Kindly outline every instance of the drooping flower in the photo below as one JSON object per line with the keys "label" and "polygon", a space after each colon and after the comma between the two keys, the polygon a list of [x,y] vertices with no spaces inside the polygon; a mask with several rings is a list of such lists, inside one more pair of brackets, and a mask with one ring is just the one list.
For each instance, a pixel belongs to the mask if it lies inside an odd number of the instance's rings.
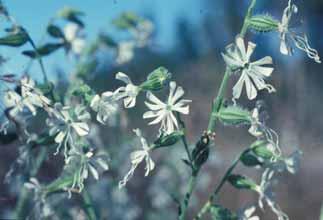
{"label": "drooping flower", "polygon": [[121,72],[118,72],[116,75],[116,79],[123,81],[127,85],[119,88],[115,91],[116,95],[115,94],[116,100],[123,99],[125,108],[131,108],[135,106],[136,102],[136,98],[140,91],[140,88],[132,83],[132,82],[129,77],[125,74]]}
{"label": "drooping flower", "polygon": [[279,205],[275,202],[274,198],[274,194],[272,190],[273,185],[275,181],[274,177],[275,171],[266,168],[262,175],[261,182],[255,189],[255,190],[259,195],[258,204],[261,209],[264,209],[264,201],[276,215],[278,219],[279,220],[288,220],[289,218],[281,209]]}
{"label": "drooping flower", "polygon": [[305,34],[301,36],[295,32],[290,28],[290,23],[292,15],[297,13],[298,9],[296,5],[292,4],[291,0],[289,0],[288,5],[284,10],[281,22],[279,23],[278,30],[280,34],[281,43],[280,46],[280,52],[285,55],[292,55],[293,53],[293,49],[291,46],[291,41],[294,43],[297,48],[305,52],[309,58],[314,59],[315,62],[320,63],[321,63],[317,50],[311,48],[308,42],[307,36]]}
{"label": "drooping flower", "polygon": [[127,174],[125,176],[119,183],[119,188],[123,188],[133,175],[135,170],[141,162],[145,160],[146,165],[145,169],[146,171],[144,176],[148,176],[151,171],[155,168],[155,164],[153,160],[151,158],[149,154],[152,148],[150,148],[148,144],[146,139],[143,137],[140,129],[134,129],[135,134],[140,138],[142,148],[143,149],[132,152],[130,156],[131,162],[131,168]]}
{"label": "drooping flower", "polygon": [[272,74],[274,69],[271,67],[263,66],[272,64],[272,58],[268,56],[254,62],[250,62],[250,58],[256,46],[253,42],[248,42],[248,46],[246,49],[243,38],[237,36],[236,43],[228,46],[226,50],[226,53],[222,54],[225,62],[232,72],[236,72],[241,73],[239,80],[233,88],[233,96],[236,100],[241,96],[242,90],[245,85],[246,89],[247,97],[251,100],[257,97],[257,90],[261,90],[265,89],[270,93],[276,91],[272,85],[266,83],[264,79]]}
{"label": "drooping flower", "polygon": [[189,106],[186,104],[192,101],[191,100],[181,99],[184,94],[184,91],[182,87],[176,87],[176,84],[173,80],[170,84],[170,92],[167,100],[165,103],[160,100],[154,95],[150,92],[147,92],[147,98],[150,102],[145,102],[146,106],[151,110],[146,112],[145,112],[143,116],[144,119],[151,118],[156,118],[148,124],[154,124],[161,123],[160,131],[166,134],[170,134],[176,130],[179,126],[176,118],[174,114],[176,112],[184,114],[189,114]]}
{"label": "drooping flower", "polygon": [[74,23],[69,23],[65,26],[64,31],[65,40],[69,43],[69,44],[71,51],[77,55],[80,55],[83,50],[85,46],[85,41],[80,35],[81,27],[78,25]]}
{"label": "drooping flower", "polygon": [[55,141],[58,145],[55,155],[58,153],[62,145],[64,146],[64,155],[67,159],[68,144],[73,146],[74,142],[73,135],[76,135],[80,137],[87,135],[89,132],[89,127],[86,121],[90,119],[90,114],[84,108],[86,107],[78,106],[73,109],[67,106],[63,107],[60,103],[56,103],[54,107],[53,116],[47,120],[48,127],[51,127],[49,133],[51,136],[55,136]]}
{"label": "drooping flower", "polygon": [[118,105],[116,101],[115,94],[115,92],[108,91],[103,93],[101,95],[95,95],[92,100],[90,105],[92,109],[96,112],[97,112],[97,121],[98,121],[103,124],[106,124],[107,120],[112,116],[113,116],[117,113],[118,109]]}

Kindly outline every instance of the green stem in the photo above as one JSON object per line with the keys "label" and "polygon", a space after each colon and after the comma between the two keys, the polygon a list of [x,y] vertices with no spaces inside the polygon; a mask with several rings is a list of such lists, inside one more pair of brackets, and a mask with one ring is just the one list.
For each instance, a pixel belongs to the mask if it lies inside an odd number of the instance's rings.
{"label": "green stem", "polygon": [[183,203],[181,205],[181,211],[178,219],[181,220],[185,220],[187,214],[187,210],[189,203],[191,197],[193,192],[196,185],[198,172],[193,172],[191,177],[190,178],[188,186],[188,189],[185,195]]}
{"label": "green stem", "polygon": [[[209,121],[208,128],[208,133],[211,133],[215,131],[215,129],[217,121],[216,115],[218,112],[223,102],[224,97],[230,75],[230,71],[227,67],[217,95],[213,102],[212,109]],[[202,208],[198,214],[195,218],[197,220],[201,218],[209,209],[211,206],[214,199],[226,181],[227,178],[231,173],[238,163],[240,159],[241,155],[246,151],[243,151],[236,160],[234,160],[232,164],[227,171],[217,187]],[[240,36],[243,37],[246,35],[248,29],[249,21],[250,17],[252,16],[252,12],[256,4],[256,0],[251,0],[251,2],[248,8],[246,15],[244,19],[243,25],[240,32]]]}
{"label": "green stem", "polygon": [[229,168],[227,170],[222,178],[220,182],[217,186],[212,194],[202,208],[198,214],[195,218],[195,220],[199,220],[210,208],[212,204],[212,203],[217,196],[218,194],[221,190],[223,186],[226,182],[228,177],[232,174],[232,172],[238,164],[242,156],[243,155],[249,151],[251,150],[249,148],[240,153],[239,155],[233,162]]}
{"label": "green stem", "polygon": [[92,200],[90,195],[86,189],[83,189],[82,193],[82,197],[84,202],[84,208],[88,216],[89,220],[97,220],[98,218],[97,219],[96,213],[94,209],[94,204],[93,206]]}
{"label": "green stem", "polygon": [[226,90],[228,82],[228,80],[230,77],[230,71],[227,67],[227,70],[226,70],[223,78],[217,95],[213,102],[212,109],[210,117],[207,131],[210,133],[214,132],[216,125],[217,119],[216,115],[220,108],[222,104],[223,100]]}
{"label": "green stem", "polygon": [[37,54],[37,59],[39,63],[43,76],[44,80],[44,82],[48,83],[48,79],[46,71],[42,60],[38,53],[37,48],[34,42],[29,35],[29,42]]}

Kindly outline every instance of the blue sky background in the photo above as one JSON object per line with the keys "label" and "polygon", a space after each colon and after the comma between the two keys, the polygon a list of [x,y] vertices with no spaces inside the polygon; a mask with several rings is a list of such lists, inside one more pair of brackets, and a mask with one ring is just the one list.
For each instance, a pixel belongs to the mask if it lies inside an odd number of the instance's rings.
{"label": "blue sky background", "polygon": [[[199,0],[176,0],[172,1],[158,0],[77,0],[30,0],[26,1],[18,0],[4,0],[5,5],[7,5],[9,12],[15,17],[19,24],[25,27],[36,42],[40,42],[44,34],[48,22],[56,13],[59,10],[65,6],[75,7],[86,13],[85,19],[87,39],[91,40],[100,30],[110,31],[112,27],[110,22],[121,13],[125,11],[133,11],[139,14],[153,18],[158,31],[155,39],[155,43],[165,50],[172,47],[174,43],[175,29],[176,20],[181,17],[187,18],[192,25],[198,24],[203,15],[201,12],[203,8],[203,1]],[[1,47],[0,53],[12,59],[5,66],[3,71],[14,72],[22,72],[28,63],[28,59],[20,54],[21,50],[13,48]],[[45,63],[49,72],[61,64],[64,58],[63,52],[61,51],[53,56],[45,59]],[[35,62],[32,69],[34,75],[39,75],[40,70]]]}

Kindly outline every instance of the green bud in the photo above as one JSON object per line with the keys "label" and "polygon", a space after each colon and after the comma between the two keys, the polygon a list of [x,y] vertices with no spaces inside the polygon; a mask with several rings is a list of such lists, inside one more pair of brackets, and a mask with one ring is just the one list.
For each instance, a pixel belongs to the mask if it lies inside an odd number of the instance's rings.
{"label": "green bud", "polygon": [[245,166],[250,167],[261,166],[262,164],[256,156],[249,152],[245,152],[240,158],[240,160]]}
{"label": "green bud", "polygon": [[176,144],[181,138],[184,134],[183,131],[176,131],[170,134],[166,135],[164,135],[162,134],[154,143],[154,148],[157,148],[170,146]]}
{"label": "green bud", "polygon": [[257,184],[251,179],[245,176],[240,175],[232,174],[227,179],[228,182],[233,186],[238,189],[247,189],[256,190],[257,188]]}
{"label": "green bud", "polygon": [[251,113],[247,110],[244,109],[239,106],[233,105],[226,107],[222,107],[218,113],[216,113],[217,118],[224,124],[233,125],[249,124],[251,119]]}
{"label": "green bud", "polygon": [[85,104],[90,104],[95,94],[95,93],[88,85],[83,82],[79,82],[81,83],[76,83],[76,85],[72,88],[71,93],[71,94],[75,96],[80,97],[85,101]]}
{"label": "green bud", "polygon": [[155,91],[161,90],[170,79],[171,78],[171,74],[167,69],[163,67],[160,67],[156,69],[148,75],[147,80],[140,85],[140,88],[144,90]]}
{"label": "green bud", "polygon": [[266,160],[270,159],[274,157],[275,157],[274,153],[270,150],[267,148],[268,142],[263,140],[257,140],[252,144],[250,148],[251,148],[252,152],[257,156]]}
{"label": "green bud", "polygon": [[275,31],[278,29],[279,23],[280,22],[268,15],[256,15],[252,17],[248,20],[249,28],[255,31],[260,32],[268,32]]}

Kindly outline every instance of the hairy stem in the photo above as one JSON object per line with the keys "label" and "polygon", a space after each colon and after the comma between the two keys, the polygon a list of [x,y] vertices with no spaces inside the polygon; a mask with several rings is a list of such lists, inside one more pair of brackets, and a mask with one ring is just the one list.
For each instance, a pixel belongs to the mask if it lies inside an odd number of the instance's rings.
{"label": "hairy stem", "polygon": [[185,220],[187,213],[187,209],[189,205],[189,202],[193,192],[196,185],[197,180],[197,176],[198,172],[194,172],[194,170],[190,178],[188,186],[188,189],[184,197],[184,199],[181,205],[181,211],[178,219],[181,220]]}
{"label": "hairy stem", "polygon": [[[227,67],[217,95],[213,102],[212,109],[210,117],[207,131],[210,133],[214,132],[215,130],[216,125],[217,121],[216,115],[220,109],[221,105],[222,105],[225,93],[230,75],[230,71]],[[241,155],[246,151],[243,151],[239,156],[239,157],[235,159],[214,191],[207,201],[203,206],[198,214],[195,219],[199,219],[208,211],[211,206],[214,199],[226,181],[227,178],[231,173],[238,163],[240,159]],[[252,12],[256,4],[256,0],[251,0],[251,2],[248,8],[246,15],[244,19],[243,25],[240,32],[240,36],[243,37],[245,36],[248,29],[249,21],[252,15]]]}
{"label": "hairy stem", "polygon": [[96,213],[94,209],[94,206],[92,202],[92,199],[90,195],[86,189],[83,189],[82,193],[83,203],[84,208],[88,216],[88,219],[91,220],[96,220],[98,219],[96,215]]}

